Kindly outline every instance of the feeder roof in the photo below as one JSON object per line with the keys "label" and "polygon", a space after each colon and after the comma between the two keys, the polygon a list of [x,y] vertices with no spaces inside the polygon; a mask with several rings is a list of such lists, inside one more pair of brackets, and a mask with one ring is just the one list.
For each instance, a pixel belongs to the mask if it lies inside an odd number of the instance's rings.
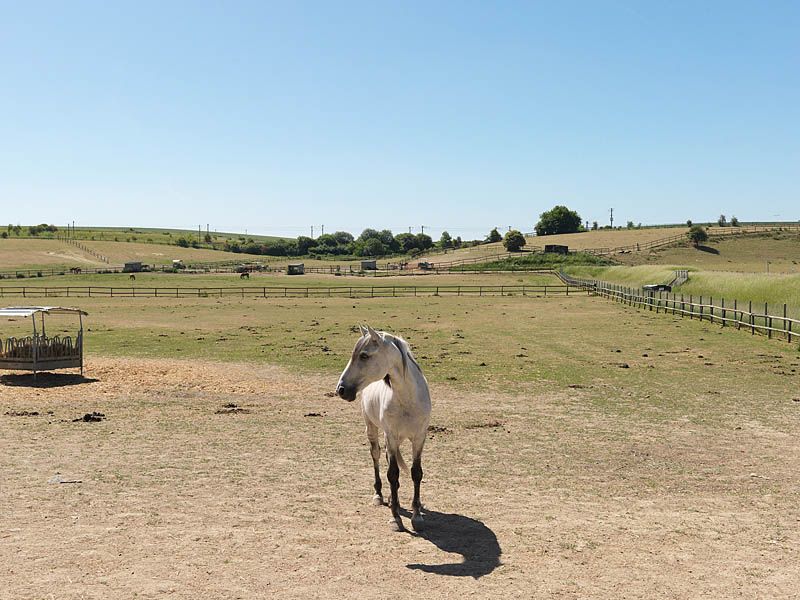
{"label": "feeder roof", "polygon": [[25,307],[12,307],[0,308],[0,318],[7,317],[29,317],[35,314],[41,313],[50,314],[81,314],[87,317],[88,313],[78,308],[64,307],[33,307],[27,306]]}

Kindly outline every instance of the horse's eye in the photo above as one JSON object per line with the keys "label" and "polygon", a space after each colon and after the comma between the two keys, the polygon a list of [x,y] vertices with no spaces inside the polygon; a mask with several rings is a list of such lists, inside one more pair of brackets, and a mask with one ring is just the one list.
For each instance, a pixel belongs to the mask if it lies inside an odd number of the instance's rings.
{"label": "horse's eye", "polygon": [[369,359],[369,354],[362,352],[359,357],[360,359],[365,361]]}

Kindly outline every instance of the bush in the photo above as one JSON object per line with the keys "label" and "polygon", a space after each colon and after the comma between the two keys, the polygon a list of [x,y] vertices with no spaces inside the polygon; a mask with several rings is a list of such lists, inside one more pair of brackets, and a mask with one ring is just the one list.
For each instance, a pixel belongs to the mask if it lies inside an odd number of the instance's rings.
{"label": "bush", "polygon": [[575,211],[570,210],[566,206],[558,205],[549,211],[545,211],[540,215],[540,219],[535,228],[537,236],[552,235],[566,233],[574,233],[581,230],[582,220],[579,214]]}
{"label": "bush", "polygon": [[522,233],[517,230],[510,230],[505,236],[503,243],[504,247],[510,252],[515,252],[520,251],[522,247],[527,243]]}
{"label": "bush", "polygon": [[486,240],[489,243],[494,243],[502,241],[503,238],[496,228],[493,228],[490,232]]}
{"label": "bush", "polygon": [[708,235],[706,231],[702,226],[698,225],[692,226],[687,234],[688,237],[695,247],[697,247],[702,243],[708,240]]}

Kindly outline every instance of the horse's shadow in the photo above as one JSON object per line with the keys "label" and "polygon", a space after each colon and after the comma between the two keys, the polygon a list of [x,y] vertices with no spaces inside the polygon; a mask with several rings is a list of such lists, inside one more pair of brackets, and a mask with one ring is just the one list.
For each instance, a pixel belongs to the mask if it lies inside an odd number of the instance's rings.
{"label": "horse's shadow", "polygon": [[494,532],[480,521],[462,515],[444,513],[423,509],[423,514],[425,521],[425,531],[419,536],[428,540],[445,552],[461,554],[463,562],[431,565],[415,563],[406,565],[409,569],[418,570],[434,574],[449,576],[468,576],[477,579],[492,572],[500,564],[501,548]]}

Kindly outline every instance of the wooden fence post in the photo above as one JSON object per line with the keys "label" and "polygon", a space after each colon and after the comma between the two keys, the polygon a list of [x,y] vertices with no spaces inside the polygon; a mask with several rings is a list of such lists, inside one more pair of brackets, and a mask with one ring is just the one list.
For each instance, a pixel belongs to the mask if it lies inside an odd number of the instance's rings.
{"label": "wooden fence post", "polygon": [[749,314],[749,318],[751,329],[751,335],[754,335],[755,331],[754,316],[752,310],[752,301],[749,301],[749,308],[748,310]]}
{"label": "wooden fence post", "polygon": [[722,322],[722,327],[726,327],[726,314],[724,296],[721,300],[721,313],[722,319],[721,324]]}
{"label": "wooden fence post", "polygon": [[787,317],[787,306],[785,302],[783,305],[783,328],[784,332],[786,335],[788,341],[788,329],[787,324],[788,326]]}
{"label": "wooden fence post", "polygon": [[768,329],[767,330],[768,338],[771,339],[772,337],[772,317],[768,315],[768,304],[769,303],[765,302],[764,312],[765,316],[765,325]]}

